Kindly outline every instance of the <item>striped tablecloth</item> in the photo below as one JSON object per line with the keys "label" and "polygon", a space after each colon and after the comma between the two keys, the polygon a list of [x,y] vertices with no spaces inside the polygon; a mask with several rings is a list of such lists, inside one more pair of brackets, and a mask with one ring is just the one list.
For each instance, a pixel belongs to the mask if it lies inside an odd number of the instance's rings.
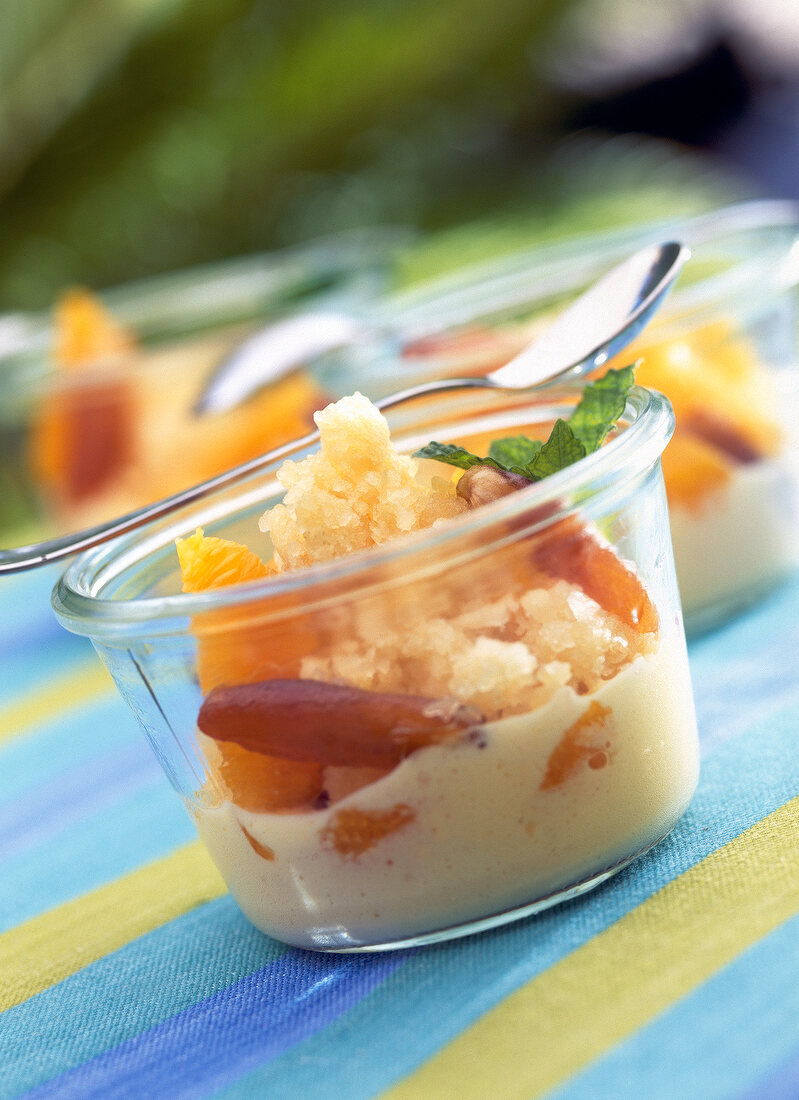
{"label": "striped tablecloth", "polygon": [[670,838],[628,870],[584,898],[505,928],[438,947],[371,956],[324,956],[283,947],[253,930],[238,912],[134,722],[85,642],[62,633],[35,609],[47,599],[43,578],[28,589],[3,588],[0,701],[0,1096],[73,1097],[390,1097],[394,1100],[527,1098],[547,1093],[564,1097],[799,1097],[799,577],[737,622],[692,644],[691,655],[703,749],[703,776],[692,808]]}

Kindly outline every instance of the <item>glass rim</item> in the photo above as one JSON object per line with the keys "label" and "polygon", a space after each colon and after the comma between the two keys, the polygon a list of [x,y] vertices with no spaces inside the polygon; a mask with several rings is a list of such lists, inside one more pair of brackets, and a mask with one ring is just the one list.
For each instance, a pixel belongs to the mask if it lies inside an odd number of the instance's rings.
{"label": "glass rim", "polygon": [[[633,386],[623,416],[624,430],[591,455],[531,486],[447,521],[439,527],[414,532],[388,543],[275,576],[199,592],[121,599],[103,597],[102,585],[131,570],[202,522],[191,516],[181,525],[182,510],[146,527],[82,553],[69,564],[52,591],[52,605],[60,624],[73,632],[95,638],[140,635],[146,631],[162,633],[184,632],[188,619],[204,612],[256,603],[265,606],[271,598],[297,592],[309,596],[331,582],[368,577],[370,571],[407,558],[419,563],[413,573],[423,572],[424,554],[458,542],[465,547],[470,537],[483,530],[502,531],[506,522],[529,512],[532,522],[524,529],[528,535],[545,529],[576,510],[573,502],[565,506],[560,498],[577,490],[588,491],[592,500],[599,500],[657,462],[675,427],[671,403],[660,392]],[[546,400],[529,406],[539,413],[556,409],[582,392],[580,385],[565,385],[538,395]],[[233,514],[267,496],[261,472],[258,489],[237,496],[225,513],[213,516],[209,523]],[[463,429],[478,416],[468,413],[453,424],[447,421],[447,429]],[[534,520],[535,510],[553,502],[561,506]],[[103,573],[128,555],[129,562],[103,580]],[[186,510],[193,512],[210,505],[208,500]],[[403,428],[397,433],[400,443],[411,431]],[[280,462],[270,472],[273,479]],[[247,477],[238,486],[245,489]]]}

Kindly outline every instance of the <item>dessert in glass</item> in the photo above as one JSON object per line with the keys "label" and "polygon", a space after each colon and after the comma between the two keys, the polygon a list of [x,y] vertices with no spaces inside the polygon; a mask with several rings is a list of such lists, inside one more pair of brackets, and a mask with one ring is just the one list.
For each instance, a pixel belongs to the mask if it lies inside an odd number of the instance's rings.
{"label": "dessert in glass", "polygon": [[92,526],[199,482],[310,430],[312,413],[329,400],[306,369],[297,369],[256,394],[243,406],[219,413],[199,413],[196,403],[213,371],[255,330],[305,310],[350,310],[383,287],[395,248],[407,235],[389,230],[357,233],[285,251],[244,257],[207,267],[177,272],[95,294],[83,289],[66,289],[47,315],[23,317],[0,351],[4,404],[0,425],[1,488],[0,533],[4,546],[45,539]]}
{"label": "dessert in glass", "polygon": [[663,838],[686,810],[698,778],[698,741],[659,462],[674,421],[666,399],[636,387],[623,395],[618,423],[594,436],[579,389],[564,387],[540,397],[466,391],[397,413],[394,434],[371,403],[356,393],[317,413],[321,447],[73,561],[53,595],[60,623],[91,638],[145,732],[242,910],[259,929],[289,944],[322,950],[373,950],[438,941],[524,916],[594,887]]}
{"label": "dessert in glass", "polygon": [[375,398],[404,384],[447,374],[484,373],[506,362],[532,339],[554,308],[559,308],[627,250],[673,235],[692,248],[692,259],[661,311],[623,361],[639,356],[638,383],[665,393],[675,407],[676,429],[663,461],[679,587],[688,631],[704,630],[755,600],[796,567],[799,556],[799,386],[797,367],[796,286],[799,279],[799,209],[790,202],[751,202],[673,224],[659,223],[510,256],[492,265],[475,267],[392,299],[387,308],[401,337],[392,348],[369,345],[330,360],[330,375],[336,386],[361,385]]}

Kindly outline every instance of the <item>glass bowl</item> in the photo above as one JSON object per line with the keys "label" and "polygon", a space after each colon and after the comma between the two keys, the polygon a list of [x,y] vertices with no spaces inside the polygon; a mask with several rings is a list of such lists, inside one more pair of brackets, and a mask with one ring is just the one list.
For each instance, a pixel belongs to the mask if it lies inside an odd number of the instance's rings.
{"label": "glass bowl", "polygon": [[195,268],[112,289],[95,298],[80,293],[65,296],[53,315],[8,317],[0,328],[0,381],[4,396],[0,422],[0,539],[3,546],[43,540],[94,525],[172,493],[240,463],[309,430],[313,411],[327,400],[306,370],[297,371],[254,396],[244,407],[205,416],[194,411],[199,395],[218,364],[258,327],[303,309],[352,310],[384,288],[395,249],[409,238],[405,231],[385,229],[356,233],[288,250],[245,257],[208,267]]}
{"label": "glass bowl", "polygon": [[319,377],[334,394],[359,386],[373,398],[433,376],[482,373],[505,363],[539,332],[550,316],[617,261],[644,244],[676,237],[692,248],[692,257],[675,289],[651,325],[621,359],[624,364],[642,358],[636,377],[640,384],[666,393],[676,410],[676,431],[663,462],[672,520],[673,545],[688,632],[709,628],[752,602],[795,567],[799,542],[799,376],[797,369],[796,283],[799,278],[799,207],[791,202],[750,202],[686,220],[660,222],[510,256],[492,265],[476,267],[387,300],[383,310],[393,329],[393,342],[377,341],[330,358]]}
{"label": "glass bowl", "polygon": [[[182,593],[174,542],[197,528],[271,552],[267,536],[258,534],[258,516],[282,498],[274,469],[73,561],[52,594],[61,625],[90,638],[140,724],[241,909],[258,928],[286,943],[321,950],[374,950],[426,943],[478,931],[528,914],[591,889],[659,841],[683,814],[698,782],[698,740],[659,459],[674,424],[669,404],[661,395],[634,388],[619,429],[601,450],[539,483],[383,546],[278,576],[190,594]],[[565,388],[538,399],[473,391],[401,411],[394,438],[406,453],[434,438],[479,449],[496,436],[547,433],[555,417],[568,414],[579,391]],[[441,464],[424,462],[419,477],[441,476]]]}

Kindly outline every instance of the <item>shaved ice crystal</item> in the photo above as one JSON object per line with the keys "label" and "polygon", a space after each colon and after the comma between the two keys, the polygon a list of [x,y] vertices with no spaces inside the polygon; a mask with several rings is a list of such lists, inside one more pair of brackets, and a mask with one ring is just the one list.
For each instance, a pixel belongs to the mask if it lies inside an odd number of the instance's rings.
{"label": "shaved ice crystal", "polygon": [[360,550],[378,546],[406,533],[432,526],[437,520],[454,517],[465,510],[466,505],[457,495],[454,481],[436,477],[429,485],[416,480],[419,461],[398,453],[391,442],[388,424],[375,405],[359,393],[344,398],[314,414],[322,442],[319,451],[298,462],[286,461],[277,476],[286,491],[283,503],[267,511],[260,520],[260,529],[271,536],[275,563],[280,572],[302,568]]}

